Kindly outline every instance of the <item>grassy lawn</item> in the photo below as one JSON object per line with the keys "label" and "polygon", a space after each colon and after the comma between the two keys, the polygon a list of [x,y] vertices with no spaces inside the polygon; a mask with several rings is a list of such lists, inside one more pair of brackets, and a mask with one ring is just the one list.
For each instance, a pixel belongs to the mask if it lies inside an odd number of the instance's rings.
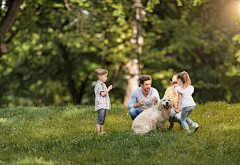
{"label": "grassy lawn", "polygon": [[98,135],[95,130],[97,116],[97,112],[94,112],[94,106],[75,106],[71,105],[62,107],[28,107],[12,109],[0,109],[0,164],[114,164],[204,164],[236,164],[240,164],[240,104],[228,104],[224,102],[211,102],[201,105],[197,105],[190,117],[193,121],[198,123],[200,127],[196,133],[192,135],[187,135],[184,131],[180,131],[178,124],[176,122],[174,131],[168,131],[168,121],[161,130],[143,135],[134,135],[130,130],[132,122],[128,114],[128,110],[123,108],[113,107],[111,111],[107,111],[106,122],[104,126],[105,135]]}

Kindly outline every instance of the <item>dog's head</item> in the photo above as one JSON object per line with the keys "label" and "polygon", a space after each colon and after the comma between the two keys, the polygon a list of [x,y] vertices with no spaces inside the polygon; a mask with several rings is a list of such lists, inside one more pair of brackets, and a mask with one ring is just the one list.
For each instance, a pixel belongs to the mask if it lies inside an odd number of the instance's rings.
{"label": "dog's head", "polygon": [[161,99],[159,106],[160,109],[164,108],[165,109],[171,109],[173,105],[172,99],[171,101],[168,97],[165,97]]}

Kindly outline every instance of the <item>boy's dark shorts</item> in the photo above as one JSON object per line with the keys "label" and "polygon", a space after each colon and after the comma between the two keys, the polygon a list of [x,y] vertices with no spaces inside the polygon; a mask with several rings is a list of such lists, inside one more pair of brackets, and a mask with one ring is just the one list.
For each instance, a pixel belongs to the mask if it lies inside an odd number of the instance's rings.
{"label": "boy's dark shorts", "polygon": [[103,125],[104,125],[106,114],[106,109],[102,109],[98,110],[98,118],[96,124]]}

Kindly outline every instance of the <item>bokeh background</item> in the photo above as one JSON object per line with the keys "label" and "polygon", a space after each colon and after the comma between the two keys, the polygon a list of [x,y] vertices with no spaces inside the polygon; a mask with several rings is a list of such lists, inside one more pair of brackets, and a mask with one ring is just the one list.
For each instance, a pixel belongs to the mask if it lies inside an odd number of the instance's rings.
{"label": "bokeh background", "polygon": [[[184,70],[188,72],[195,88],[194,99],[199,103],[204,103],[210,101],[224,100],[231,103],[240,101],[240,28],[239,24],[240,10],[240,2],[235,0],[141,0],[146,15],[138,22],[140,36],[145,40],[139,45],[133,43],[137,41],[130,42],[133,38],[136,25],[136,11],[132,6],[135,1],[131,0],[22,0],[15,21],[2,41],[7,44],[8,51],[0,56],[0,107],[18,107],[32,105],[37,106],[75,104],[85,104],[94,105],[94,87],[96,83],[95,69],[102,68],[109,70],[107,85],[113,85],[113,89],[110,93],[111,103],[122,106],[128,83],[126,76],[135,76],[124,69],[126,64],[133,59],[141,60],[141,74],[147,74],[153,77],[152,86],[158,90],[162,98],[166,88],[170,85],[170,81],[173,75]],[[2,21],[9,15],[8,11],[15,0],[1,0],[0,17],[0,32],[6,24]],[[141,46],[141,55],[136,50],[137,46]]]}

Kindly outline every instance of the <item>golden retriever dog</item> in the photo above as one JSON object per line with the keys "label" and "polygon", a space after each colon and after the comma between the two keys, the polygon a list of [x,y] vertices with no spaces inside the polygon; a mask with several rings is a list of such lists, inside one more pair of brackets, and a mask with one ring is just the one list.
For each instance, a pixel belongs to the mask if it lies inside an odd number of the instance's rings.
{"label": "golden retriever dog", "polygon": [[168,120],[171,113],[171,109],[173,105],[172,101],[167,97],[165,97],[161,99],[159,103],[158,103],[152,107],[145,110],[140,114],[137,116],[133,122],[131,130],[135,133],[145,134],[151,131],[157,130],[162,127],[164,126],[164,125]]}

